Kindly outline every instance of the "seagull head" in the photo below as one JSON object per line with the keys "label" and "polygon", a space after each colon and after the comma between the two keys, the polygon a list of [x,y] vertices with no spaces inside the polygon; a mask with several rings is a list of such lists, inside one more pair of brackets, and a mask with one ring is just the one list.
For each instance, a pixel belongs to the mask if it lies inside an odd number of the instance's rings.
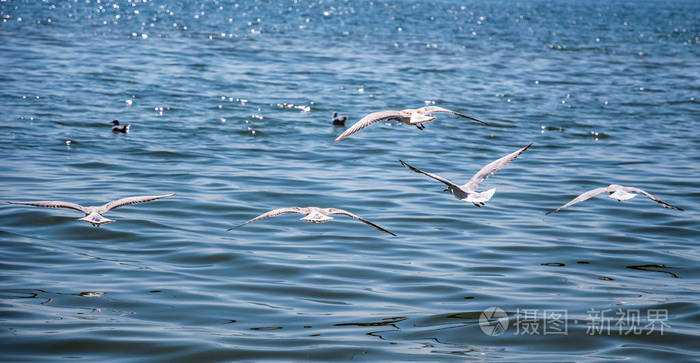
{"label": "seagull head", "polygon": [[617,192],[619,189],[624,188],[620,185],[616,184],[612,184],[608,186],[608,191],[609,195],[613,195],[612,194]]}

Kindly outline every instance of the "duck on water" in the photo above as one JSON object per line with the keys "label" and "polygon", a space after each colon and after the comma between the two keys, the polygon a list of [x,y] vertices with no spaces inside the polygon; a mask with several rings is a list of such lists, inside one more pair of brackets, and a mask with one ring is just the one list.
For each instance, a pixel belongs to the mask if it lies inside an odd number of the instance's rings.
{"label": "duck on water", "polygon": [[117,133],[125,133],[129,132],[130,128],[130,124],[120,124],[120,122],[116,119],[110,122],[113,124],[112,131],[112,132]]}

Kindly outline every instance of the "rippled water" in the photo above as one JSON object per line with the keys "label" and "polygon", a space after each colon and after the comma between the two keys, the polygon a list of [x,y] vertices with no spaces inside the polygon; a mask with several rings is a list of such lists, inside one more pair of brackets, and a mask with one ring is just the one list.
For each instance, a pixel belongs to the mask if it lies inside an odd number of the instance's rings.
{"label": "rippled water", "polygon": [[[91,206],[124,196],[176,192],[177,196],[108,213],[116,222],[97,229],[77,220],[79,212],[6,205],[0,208],[0,358],[7,361],[48,359],[305,360],[485,358],[489,360],[690,359],[698,357],[700,188],[699,177],[700,7],[696,1],[585,1],[581,2],[443,1],[203,1],[184,5],[174,1],[11,1],[0,1],[0,151],[2,158],[0,200],[67,200]],[[422,131],[397,123],[378,123],[336,144],[332,140],[344,130],[329,124],[333,111],[349,116],[348,125],[371,111],[436,104],[490,122],[490,128],[444,114]],[[483,209],[442,194],[443,184],[403,168],[398,160],[462,183],[485,164],[530,143],[534,146],[481,186],[498,190]],[[290,205],[346,208],[399,235],[394,238],[344,216],[325,224],[308,224],[290,214],[257,222],[227,233],[226,229],[271,209]],[[553,215],[544,215],[586,190],[613,183],[640,187],[686,211],[665,210],[642,196],[622,203],[600,196]],[[505,311],[501,334],[487,321],[491,306]],[[114,118],[133,124],[129,134],[112,134],[109,123]]]}

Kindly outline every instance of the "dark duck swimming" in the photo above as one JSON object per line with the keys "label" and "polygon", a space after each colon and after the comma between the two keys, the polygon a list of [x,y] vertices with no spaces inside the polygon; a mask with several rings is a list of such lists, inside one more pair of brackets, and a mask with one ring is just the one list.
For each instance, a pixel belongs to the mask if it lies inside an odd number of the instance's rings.
{"label": "dark duck swimming", "polygon": [[125,133],[129,132],[130,126],[130,124],[120,124],[120,122],[116,119],[110,122],[113,124],[112,131],[112,132],[117,133]]}
{"label": "dark duck swimming", "polygon": [[344,126],[347,119],[347,117],[345,116],[338,116],[338,112],[334,112],[332,118],[332,124],[335,126]]}

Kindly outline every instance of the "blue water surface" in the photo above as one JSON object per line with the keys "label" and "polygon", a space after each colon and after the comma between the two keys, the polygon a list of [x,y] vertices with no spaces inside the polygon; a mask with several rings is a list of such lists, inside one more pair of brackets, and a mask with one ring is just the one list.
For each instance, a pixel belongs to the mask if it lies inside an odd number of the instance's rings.
{"label": "blue water surface", "polygon": [[[174,197],[112,211],[106,216],[117,221],[97,228],[79,221],[80,212],[4,204],[0,209],[0,359],[6,362],[73,359],[210,361],[217,360],[411,360],[474,359],[497,360],[692,360],[700,353],[700,170],[700,4],[696,1],[375,1],[294,0],[248,1],[84,0],[60,1],[0,0],[0,200],[65,200],[95,206],[124,196],[177,193]],[[348,116],[347,127],[372,111],[442,106],[489,122],[489,127],[443,113],[423,131],[397,122],[379,122],[336,144],[332,142],[344,129],[330,124],[333,111]],[[480,186],[497,190],[483,209],[452,198],[440,183],[402,167],[399,160],[463,184],[485,164],[533,142],[531,148]],[[304,223],[299,215],[282,215],[227,232],[229,228],[274,208],[293,205],[343,208],[398,234],[395,238],[342,215],[325,224]],[[639,187],[685,211],[665,209],[642,196],[620,203],[603,195],[549,216],[544,214],[585,191],[614,183]],[[112,118],[132,125],[129,134],[112,134]]]}

